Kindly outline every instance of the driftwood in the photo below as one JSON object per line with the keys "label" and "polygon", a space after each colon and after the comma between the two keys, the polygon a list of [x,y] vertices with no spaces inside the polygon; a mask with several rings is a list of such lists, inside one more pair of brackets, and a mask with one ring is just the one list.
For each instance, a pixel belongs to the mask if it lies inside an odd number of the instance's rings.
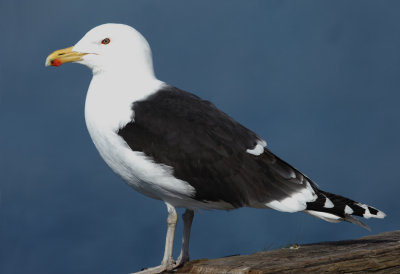
{"label": "driftwood", "polygon": [[257,253],[250,255],[242,255],[213,259],[203,259],[191,261],[179,269],[174,273],[202,273],[206,274],[217,273],[250,273],[254,274],[263,273],[320,273],[324,272],[337,273],[366,273],[370,272],[389,273],[400,273],[400,231],[387,232],[354,240],[321,243],[304,245],[297,247],[285,248]]}

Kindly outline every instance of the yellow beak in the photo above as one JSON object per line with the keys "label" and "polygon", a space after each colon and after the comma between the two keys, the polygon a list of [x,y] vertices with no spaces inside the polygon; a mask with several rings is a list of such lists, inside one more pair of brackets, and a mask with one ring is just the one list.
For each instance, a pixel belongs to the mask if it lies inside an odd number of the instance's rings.
{"label": "yellow beak", "polygon": [[73,46],[68,48],[62,49],[55,51],[48,56],[45,63],[45,66],[60,66],[60,65],[65,63],[78,61],[82,60],[82,56],[86,55],[88,53],[80,53],[72,50]]}

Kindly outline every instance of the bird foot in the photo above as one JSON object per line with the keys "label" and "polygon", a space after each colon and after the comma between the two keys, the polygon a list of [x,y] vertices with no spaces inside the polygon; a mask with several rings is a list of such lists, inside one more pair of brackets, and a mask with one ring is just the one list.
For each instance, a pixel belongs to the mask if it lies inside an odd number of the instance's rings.
{"label": "bird foot", "polygon": [[155,274],[172,271],[182,265],[184,263],[179,263],[178,265],[175,261],[171,260],[170,262],[154,267],[149,268],[141,270],[141,271],[133,273],[131,274]]}
{"label": "bird foot", "polygon": [[168,268],[168,266],[166,265],[160,265],[158,266],[145,269],[142,270],[138,272],[132,273],[130,274],[156,274],[161,273],[167,270]]}
{"label": "bird foot", "polygon": [[177,268],[183,265],[187,262],[189,261],[189,257],[187,256],[179,256],[177,260],[174,264],[175,268]]}
{"label": "bird foot", "polygon": [[165,272],[172,271],[180,267],[185,263],[189,261],[189,258],[187,257],[183,257],[179,256],[176,262],[172,260],[171,261],[165,264],[162,264],[158,266],[145,269],[142,270],[138,272],[132,273],[133,274],[157,274]]}
{"label": "bird foot", "polygon": [[130,273],[133,274],[156,274],[161,273],[167,270],[168,268],[168,266],[166,265],[159,265],[159,266],[148,268],[142,270],[138,272]]}

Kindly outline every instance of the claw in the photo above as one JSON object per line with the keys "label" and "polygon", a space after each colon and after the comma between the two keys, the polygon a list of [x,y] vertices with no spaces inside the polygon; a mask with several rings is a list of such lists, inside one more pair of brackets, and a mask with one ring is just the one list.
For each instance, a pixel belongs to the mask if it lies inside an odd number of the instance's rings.
{"label": "claw", "polygon": [[169,269],[167,265],[160,265],[160,266],[148,268],[138,272],[132,273],[130,274],[156,274],[161,273]]}
{"label": "claw", "polygon": [[185,263],[189,261],[189,257],[184,257],[181,255],[180,255],[174,265],[175,265],[175,268],[177,268],[184,265]]}

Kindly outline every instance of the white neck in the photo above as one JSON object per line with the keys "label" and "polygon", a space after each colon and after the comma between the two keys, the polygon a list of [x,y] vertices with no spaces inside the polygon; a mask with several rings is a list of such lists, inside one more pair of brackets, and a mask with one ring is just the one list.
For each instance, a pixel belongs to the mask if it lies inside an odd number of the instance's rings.
{"label": "white neck", "polygon": [[143,99],[154,93],[166,84],[159,80],[149,73],[140,74],[140,79],[137,74],[133,74],[131,69],[129,76],[123,72],[115,73],[108,71],[102,71],[94,74],[87,93],[85,108],[85,117],[88,128],[95,126],[97,128],[106,128],[116,131],[134,118],[132,110],[132,104],[136,101]]}
{"label": "white neck", "polygon": [[86,55],[83,60],[78,62],[89,67],[92,71],[94,76],[105,73],[112,75],[119,78],[126,77],[130,79],[135,78],[139,80],[143,78],[155,78],[152,60],[151,52],[145,52],[147,53],[131,55],[126,54],[121,57],[117,58],[113,56],[106,56],[91,54]]}

